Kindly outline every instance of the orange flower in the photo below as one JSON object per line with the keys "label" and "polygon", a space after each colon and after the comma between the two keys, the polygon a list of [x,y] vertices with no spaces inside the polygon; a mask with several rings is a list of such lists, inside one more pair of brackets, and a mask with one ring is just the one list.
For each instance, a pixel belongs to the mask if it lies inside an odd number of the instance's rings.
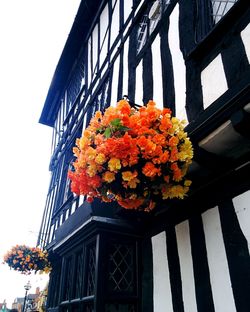
{"label": "orange flower", "polygon": [[144,202],[144,199],[139,198],[137,199],[128,199],[118,200],[119,206],[120,204],[123,208],[130,209],[136,209],[140,207]]}
{"label": "orange flower", "polygon": [[139,172],[135,171],[133,173],[130,171],[126,171],[122,172],[122,179],[125,181],[130,181],[136,177],[137,177],[138,173]]}
{"label": "orange flower", "polygon": [[114,181],[115,179],[115,173],[108,171],[106,171],[102,176],[103,180],[106,182],[110,183]]}
{"label": "orange flower", "polygon": [[121,114],[126,115],[130,115],[131,111],[131,108],[129,104],[126,100],[122,100],[120,101],[119,101],[117,105],[117,109]]}
{"label": "orange flower", "polygon": [[162,146],[164,146],[166,142],[166,139],[164,135],[160,134],[155,134],[157,135],[154,135],[153,139],[152,137],[153,142]]}
{"label": "orange flower", "polygon": [[169,140],[168,145],[169,143],[169,146],[173,147],[178,145],[179,141],[178,137],[174,136],[172,136]]}
{"label": "orange flower", "polygon": [[161,175],[161,170],[160,168],[156,168],[153,163],[149,162],[148,161],[142,169],[143,174],[148,177],[152,178],[156,176],[157,175]]}
{"label": "orange flower", "polygon": [[115,200],[123,207],[127,209],[142,209],[150,212],[155,206],[155,196],[160,196],[164,199],[169,198],[183,198],[190,185],[188,181],[184,179],[193,155],[192,145],[184,130],[184,123],[171,115],[171,110],[167,108],[159,109],[153,101],[149,101],[147,105],[137,110],[131,107],[127,101],[123,100],[118,102],[116,107],[108,107],[103,114],[99,110],[91,120],[89,125],[83,132],[82,137],[76,141],[76,146],[73,150],[76,160],[73,164],[75,172],[69,172],[68,176],[71,181],[71,190],[78,195],[83,194],[89,198],[98,197],[107,202]]}

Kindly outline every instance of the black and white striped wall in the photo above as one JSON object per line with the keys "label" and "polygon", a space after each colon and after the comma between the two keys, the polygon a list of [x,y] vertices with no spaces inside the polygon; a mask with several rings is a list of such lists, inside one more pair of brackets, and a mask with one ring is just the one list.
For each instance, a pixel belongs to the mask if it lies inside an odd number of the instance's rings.
{"label": "black and white striped wall", "polygon": [[[250,229],[249,225],[250,215],[250,190],[230,200],[227,200],[212,208],[173,227],[169,227],[165,230],[155,235],[145,243],[147,247],[143,259],[144,265],[143,290],[143,311],[166,312],[194,312],[199,311],[206,312],[245,312],[249,311],[250,303],[249,291],[250,287]],[[152,274],[147,273],[152,271]]]}

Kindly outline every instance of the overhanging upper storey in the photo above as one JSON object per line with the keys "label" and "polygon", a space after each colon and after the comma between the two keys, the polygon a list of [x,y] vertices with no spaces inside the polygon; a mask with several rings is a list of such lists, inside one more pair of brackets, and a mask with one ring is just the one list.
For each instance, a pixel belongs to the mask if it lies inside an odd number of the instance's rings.
{"label": "overhanging upper storey", "polygon": [[80,5],[73,24],[60,58],[54,73],[47,95],[41,115],[39,121],[41,123],[52,127],[55,122],[60,104],[60,98],[62,90],[64,86],[67,81],[68,77],[77,58],[82,45],[90,28],[96,16],[96,12],[102,7],[102,3],[107,2],[102,0],[83,0]]}

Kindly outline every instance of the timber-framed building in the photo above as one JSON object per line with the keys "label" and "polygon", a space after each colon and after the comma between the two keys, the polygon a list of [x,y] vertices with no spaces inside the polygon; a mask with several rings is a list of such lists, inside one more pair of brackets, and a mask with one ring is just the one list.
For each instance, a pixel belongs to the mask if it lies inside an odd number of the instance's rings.
{"label": "timber-framed building", "polygon": [[[250,2],[242,0],[82,0],[74,22],[54,74],[40,118],[40,123],[53,127],[52,152],[50,164],[51,178],[38,243],[42,247],[47,248],[51,255],[53,268],[50,278],[47,307],[48,311],[121,312],[214,312],[248,312],[250,304],[250,128]],[[94,202],[89,204],[83,196],[76,196],[71,193],[67,174],[73,159],[72,148],[95,112],[114,104],[126,94],[132,102],[142,104],[152,99],[161,107],[169,107],[177,117],[189,120],[186,128],[194,147],[194,160],[189,172],[193,183],[189,196],[181,201],[173,200],[157,207],[153,215],[118,212],[115,205]]]}

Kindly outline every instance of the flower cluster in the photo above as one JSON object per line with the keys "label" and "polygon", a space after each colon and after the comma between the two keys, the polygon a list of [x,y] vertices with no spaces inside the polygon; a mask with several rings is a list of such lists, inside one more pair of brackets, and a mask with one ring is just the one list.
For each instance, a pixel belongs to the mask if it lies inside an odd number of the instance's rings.
{"label": "flower cluster", "polygon": [[188,191],[191,181],[184,178],[193,156],[192,144],[184,131],[185,122],[171,116],[171,112],[169,108],[158,109],[153,101],[137,110],[131,107],[127,101],[121,99],[115,107],[108,107],[103,115],[99,110],[91,120],[89,126],[84,130],[81,138],[77,139],[76,146],[72,149],[77,160],[73,163],[74,169],[68,173],[71,183],[71,190],[78,195],[87,195],[87,199],[91,201],[93,197],[97,197],[106,202],[116,200],[123,208],[149,211],[153,209],[158,199],[178,198],[182,199]]}
{"label": "flower cluster", "polygon": [[11,250],[6,253],[4,257],[4,263],[6,263],[12,268],[24,274],[29,274],[33,271],[37,272],[38,271],[48,273],[51,269],[51,267],[48,259],[48,255],[47,251],[44,251],[39,248],[32,247],[32,248],[25,245],[17,245],[13,247],[12,246]]}

